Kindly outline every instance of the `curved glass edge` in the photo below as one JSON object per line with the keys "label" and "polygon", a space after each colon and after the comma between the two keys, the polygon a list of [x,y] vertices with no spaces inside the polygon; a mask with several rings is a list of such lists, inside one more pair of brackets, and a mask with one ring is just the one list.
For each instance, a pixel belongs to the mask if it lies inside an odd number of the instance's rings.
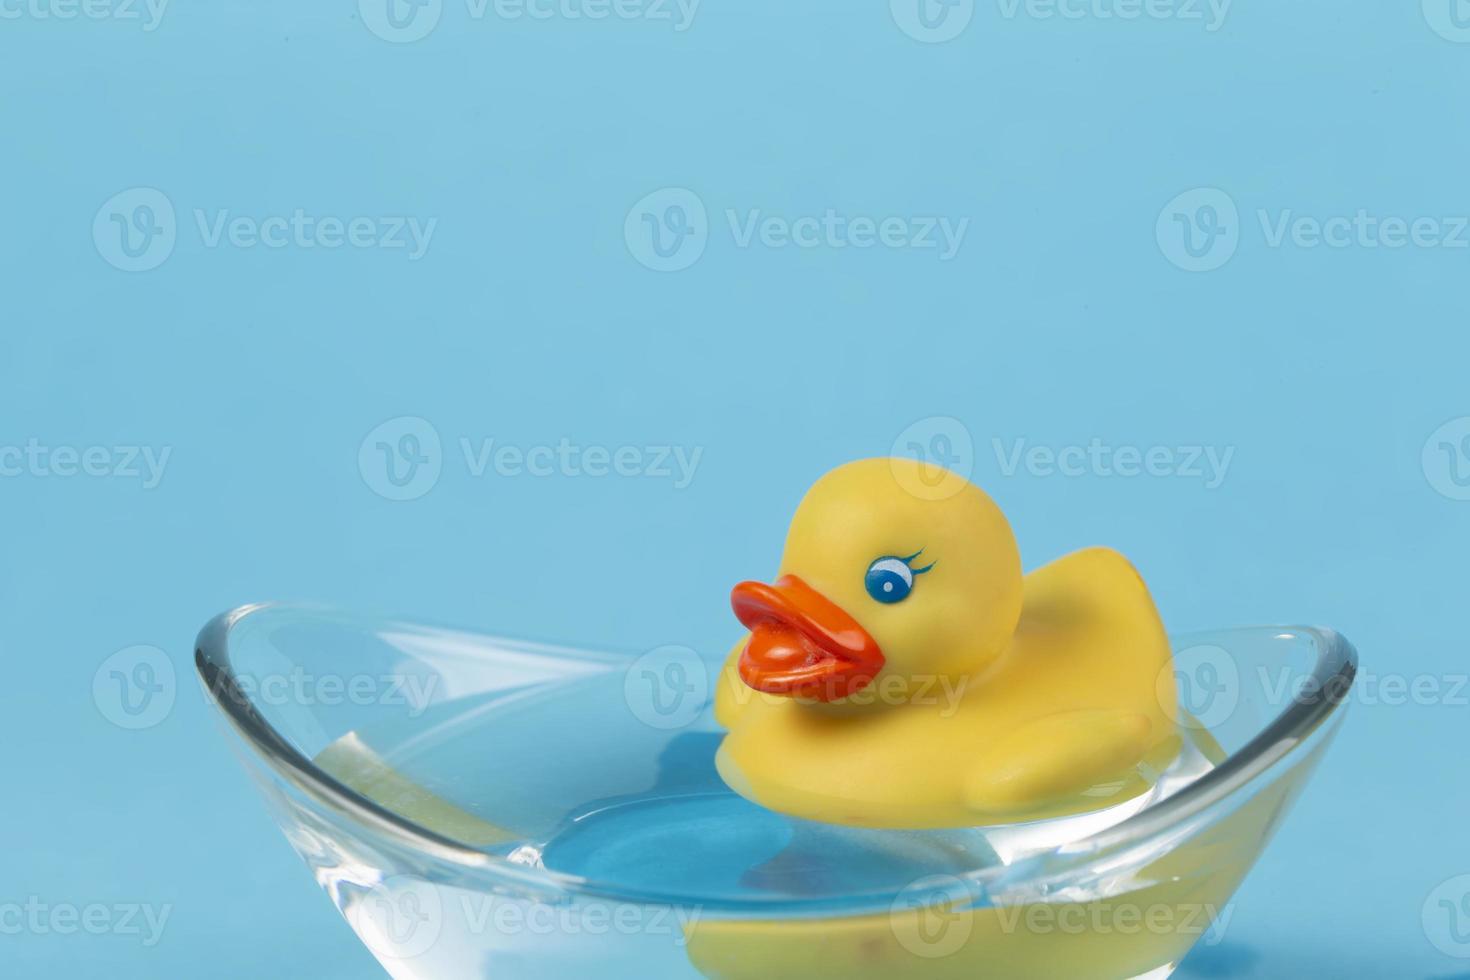
{"label": "curved glass edge", "polygon": [[367,828],[453,864],[490,871],[531,884],[545,884],[541,876],[520,874],[526,869],[504,862],[409,821],[354,791],[322,770],[264,719],[247,696],[234,675],[229,653],[229,639],[236,626],[248,617],[266,610],[324,614],[329,611],[319,607],[258,603],[239,607],[211,619],[199,633],[195,647],[195,665],[206,690],[232,727],[267,765],[310,799],[362,822]]}
{"label": "curved glass edge", "polygon": [[[265,612],[326,616],[341,622],[396,622],[355,617],[329,607],[304,604],[256,603],[235,608],[211,619],[200,632],[195,647],[196,668],[205,687],[233,729],[273,771],[311,799],[404,847],[464,871],[493,877],[499,885],[544,897],[549,890],[573,896],[648,905],[687,905],[676,896],[640,892],[600,884],[577,876],[518,864],[468,846],[415,823],[379,805],[322,770],[280,733],[258,712],[234,676],[229,650],[232,633],[246,618]],[[1053,851],[1024,860],[1019,866],[984,869],[970,877],[975,886],[1033,871],[1048,879],[1081,869],[1105,854],[1117,852],[1163,834],[1230,798],[1297,755],[1304,743],[1345,704],[1357,673],[1358,653],[1342,635],[1328,628],[1301,626],[1232,627],[1239,631],[1270,629],[1311,637],[1317,647],[1317,662],[1285,709],[1245,745],[1197,782],[1109,828]],[[802,915],[853,914],[855,906],[870,901],[892,901],[892,894],[781,902],[781,913]],[[703,906],[763,916],[773,914],[771,902],[700,902]],[[1170,634],[1176,649],[1202,633]],[[587,651],[542,645],[586,657]]]}
{"label": "curved glass edge", "polygon": [[[1257,785],[1274,772],[1287,768],[1309,749],[1314,737],[1330,720],[1334,732],[1356,677],[1359,662],[1356,650],[1346,638],[1330,628],[1303,626],[1232,627],[1229,632],[1272,629],[1312,639],[1317,651],[1316,663],[1282,712],[1265,725],[1260,732],[1203,777],[1174,794],[1119,823],[1051,852],[1037,855],[1027,870],[1041,878],[1057,877],[1082,864],[1100,861],[1163,835],[1229,799],[1248,786]],[[1176,650],[1194,634],[1170,635]]]}

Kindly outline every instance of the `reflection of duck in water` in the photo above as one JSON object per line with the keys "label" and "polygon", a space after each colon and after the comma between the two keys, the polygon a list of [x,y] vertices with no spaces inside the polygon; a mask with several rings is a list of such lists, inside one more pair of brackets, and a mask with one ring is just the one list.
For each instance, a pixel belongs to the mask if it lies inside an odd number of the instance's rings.
{"label": "reflection of duck in water", "polygon": [[[952,842],[942,833],[898,836],[888,832],[810,822],[782,815],[732,795],[715,772],[714,757],[723,736],[715,732],[686,732],[673,737],[659,754],[656,780],[648,790],[594,800],[568,814],[546,848],[543,861],[551,868],[575,868],[578,874],[597,879],[604,873],[625,885],[638,885],[666,892],[691,888],[701,893],[788,898],[840,895],[901,886],[916,874],[948,871],[976,860],[974,839]],[[678,820],[659,819],[658,810],[673,803],[678,807]]]}
{"label": "reflection of duck in water", "polygon": [[1000,509],[980,489],[950,473],[952,494],[920,494],[920,463],[874,458],[839,467],[813,485],[792,520],[776,584],[740,583],[731,596],[736,615],[750,631],[732,653],[717,692],[716,718],[730,730],[718,756],[719,771],[733,789],[771,809],[823,822],[890,828],[935,828],[1007,823],[1102,808],[1137,796],[1177,751],[1170,647],[1151,598],[1134,568],[1118,553],[1097,547],[1070,554],[1023,577],[1015,539]]}
{"label": "reflection of duck in water", "polygon": [[[609,876],[625,886],[648,887],[665,893],[687,887],[719,893],[739,891],[754,862],[776,857],[791,841],[790,821],[745,801],[733,799],[715,771],[714,758],[722,737],[718,732],[684,732],[670,739],[658,754],[655,780],[648,789],[591,800],[568,812],[550,838],[542,859],[548,868],[571,869],[591,880]],[[660,811],[677,805],[678,820],[661,819]],[[738,843],[729,837],[731,825],[740,827]]]}

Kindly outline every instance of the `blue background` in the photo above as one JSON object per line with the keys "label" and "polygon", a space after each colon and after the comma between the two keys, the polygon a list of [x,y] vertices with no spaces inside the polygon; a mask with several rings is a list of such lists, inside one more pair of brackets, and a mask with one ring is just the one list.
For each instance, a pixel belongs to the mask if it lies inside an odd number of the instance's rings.
{"label": "blue background", "polygon": [[[151,32],[137,20],[40,17],[62,0],[29,0],[0,22],[0,445],[172,447],[162,481],[25,472],[0,478],[1,727],[10,792],[0,814],[0,901],[171,903],[163,940],[149,949],[130,936],[0,935],[0,967],[8,975],[375,977],[381,975],[273,827],[192,678],[191,639],[210,614],[260,597],[307,599],[632,651],[675,642],[722,652],[737,632],[725,598],[732,581],[773,570],[785,521],[805,484],[836,462],[889,452],[902,430],[935,416],[959,418],[973,442],[973,476],[1007,508],[1030,566],[1091,542],[1119,546],[1140,564],[1174,630],[1282,620],[1331,624],[1357,642],[1369,673],[1451,681],[1465,672],[1463,558],[1470,504],[1453,498],[1455,471],[1420,458],[1431,432],[1470,413],[1465,248],[1271,245],[1257,215],[1445,217],[1470,214],[1463,112],[1470,48],[1438,5],[1237,0],[1219,30],[1182,18],[1045,17],[982,1],[958,37],[932,44],[902,31],[885,3],[704,0],[686,31],[668,21],[472,18],[461,0],[446,0],[434,31],[409,44],[376,36],[352,2],[174,4]],[[1184,976],[1451,976],[1470,968],[1431,944],[1420,911],[1433,887],[1469,870],[1464,701],[1398,704],[1363,694],[1316,779],[1247,883],[1223,944],[1190,957]],[[740,247],[724,214],[968,217],[958,255],[914,248]],[[429,250],[208,246],[193,214],[286,215],[438,218]],[[700,447],[690,486],[659,477],[471,475],[459,439],[535,445]],[[1097,438],[1111,446],[1234,447],[1226,479],[1005,473],[992,441],[1063,448]],[[113,652],[139,643],[161,647],[177,669],[177,703],[145,730],[122,730],[93,697],[93,674]],[[359,446],[382,421],[422,416],[442,439],[441,478],[422,498],[388,501],[359,467]],[[658,273],[624,220],[643,196],[687,187],[708,210],[701,255],[686,270]],[[177,212],[158,267],[133,273],[94,222],[112,196],[139,187],[159,190]],[[1239,209],[1210,272],[1188,272],[1165,205],[1193,188],[1218,188]],[[1182,212],[1203,233],[1209,217],[1188,197]]]}

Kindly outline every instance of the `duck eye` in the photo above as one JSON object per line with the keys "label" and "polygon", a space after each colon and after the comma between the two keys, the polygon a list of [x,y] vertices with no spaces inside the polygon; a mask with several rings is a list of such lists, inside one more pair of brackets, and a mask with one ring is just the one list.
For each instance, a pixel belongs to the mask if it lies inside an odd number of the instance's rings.
{"label": "duck eye", "polygon": [[865,579],[865,588],[869,595],[877,601],[887,604],[899,602],[908,596],[913,586],[913,571],[903,559],[895,557],[885,557],[876,560],[869,566]]}

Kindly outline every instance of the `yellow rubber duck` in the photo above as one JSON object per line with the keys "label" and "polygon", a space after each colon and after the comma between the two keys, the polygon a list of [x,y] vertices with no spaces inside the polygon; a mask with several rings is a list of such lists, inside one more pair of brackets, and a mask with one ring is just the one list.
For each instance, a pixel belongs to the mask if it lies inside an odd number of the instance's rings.
{"label": "yellow rubber duck", "polygon": [[1077,551],[1023,576],[1016,542],[1007,520],[989,496],[961,476],[915,460],[879,458],[849,463],[827,473],[807,492],[791,523],[775,584],[742,582],[732,591],[732,608],[749,633],[733,649],[716,689],[716,719],[729,730],[716,759],[721,776],[736,792],[771,809],[807,819],[856,826],[917,829],[1006,824],[1101,809],[1143,793],[1180,748],[1170,647],[1156,608],[1139,574],[1121,554],[1100,547]]}

